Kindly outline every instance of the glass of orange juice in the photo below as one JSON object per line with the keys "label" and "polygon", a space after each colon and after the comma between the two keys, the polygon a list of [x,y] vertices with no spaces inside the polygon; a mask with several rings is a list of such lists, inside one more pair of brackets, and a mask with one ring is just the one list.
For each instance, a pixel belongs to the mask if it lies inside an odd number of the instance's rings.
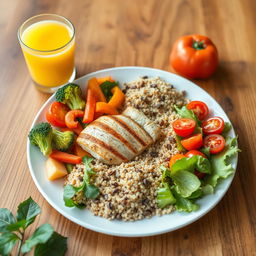
{"label": "glass of orange juice", "polygon": [[41,91],[50,93],[56,91],[61,86],[75,79],[75,66],[74,62],[75,44],[75,30],[73,24],[65,18],[61,16],[53,14],[42,14],[33,17],[25,21],[18,30],[18,38],[31,76],[37,88]]}

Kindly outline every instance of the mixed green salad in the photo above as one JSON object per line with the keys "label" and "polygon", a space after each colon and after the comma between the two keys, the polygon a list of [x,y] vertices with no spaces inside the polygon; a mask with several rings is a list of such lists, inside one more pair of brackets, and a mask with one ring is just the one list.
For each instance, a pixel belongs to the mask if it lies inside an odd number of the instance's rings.
{"label": "mixed green salad", "polygon": [[206,119],[209,113],[208,107],[202,102],[197,101],[191,102],[194,106],[187,105],[181,108],[175,107],[176,112],[182,117],[173,123],[173,128],[176,133],[176,141],[180,154],[174,155],[170,160],[169,166],[159,166],[162,173],[162,180],[157,192],[157,199],[158,207],[163,208],[169,205],[173,205],[176,210],[183,212],[190,212],[195,211],[200,208],[196,201],[206,195],[214,193],[214,190],[220,180],[226,178],[235,172],[234,168],[232,167],[231,160],[236,156],[239,151],[237,143],[237,137],[233,138],[227,135],[231,128],[231,124],[223,121],[221,117],[215,117]]}

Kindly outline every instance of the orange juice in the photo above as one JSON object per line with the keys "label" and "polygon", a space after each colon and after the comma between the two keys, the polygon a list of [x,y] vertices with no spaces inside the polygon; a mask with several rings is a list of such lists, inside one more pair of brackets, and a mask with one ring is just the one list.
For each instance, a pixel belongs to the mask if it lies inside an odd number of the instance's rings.
{"label": "orange juice", "polygon": [[31,75],[36,84],[42,87],[54,87],[62,85],[69,81],[74,71],[74,49],[75,51],[74,33],[68,25],[62,22],[55,20],[41,20],[28,26],[21,32],[20,37],[21,45],[26,62]]}

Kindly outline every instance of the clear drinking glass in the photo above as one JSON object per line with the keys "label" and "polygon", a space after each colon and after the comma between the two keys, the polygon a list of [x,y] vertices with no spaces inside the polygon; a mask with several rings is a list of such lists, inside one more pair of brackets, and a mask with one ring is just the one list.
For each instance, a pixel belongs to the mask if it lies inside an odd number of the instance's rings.
{"label": "clear drinking glass", "polygon": [[18,31],[18,38],[31,76],[37,89],[41,91],[51,93],[57,90],[61,86],[75,79],[75,65],[74,61],[75,53],[75,29],[72,23],[64,17],[53,14],[42,14],[30,18],[21,25]]}

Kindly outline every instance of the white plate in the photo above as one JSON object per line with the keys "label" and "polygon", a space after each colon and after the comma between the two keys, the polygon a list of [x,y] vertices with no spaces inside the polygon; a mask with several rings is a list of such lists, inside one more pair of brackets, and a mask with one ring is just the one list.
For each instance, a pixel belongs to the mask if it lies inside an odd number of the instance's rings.
{"label": "white plate", "polygon": [[[228,189],[233,179],[233,175],[222,181],[217,187],[214,194],[206,196],[197,201],[200,206],[200,210],[190,213],[184,213],[176,212],[159,217],[155,216],[151,218],[133,222],[126,222],[116,220],[112,221],[99,217],[94,216],[89,210],[82,210],[75,208],[68,208],[64,206],[63,198],[63,180],[51,182],[46,179],[44,170],[45,158],[41,153],[37,147],[31,145],[27,140],[27,156],[30,172],[37,187],[46,200],[51,204],[53,208],[70,220],[86,228],[99,232],[112,235],[119,236],[135,237],[155,235],[172,231],[185,226],[199,219],[211,210],[222,198]],[[168,72],[156,69],[140,67],[120,67],[116,68],[107,69],[91,73],[76,80],[75,83],[80,85],[84,90],[88,80],[92,77],[102,77],[110,75],[121,84],[134,80],[142,76],[159,77],[174,85],[177,90],[186,90],[188,99],[195,100],[200,100],[206,102],[212,114],[220,116],[226,121],[230,121],[224,111],[214,99],[205,91],[190,81],[179,76]],[[32,127],[39,122],[45,121],[45,112],[48,107],[54,100],[54,96],[51,96],[45,104],[41,108],[33,122]],[[237,165],[237,156],[232,163],[235,169]],[[233,128],[230,133],[233,138],[235,135]]]}

